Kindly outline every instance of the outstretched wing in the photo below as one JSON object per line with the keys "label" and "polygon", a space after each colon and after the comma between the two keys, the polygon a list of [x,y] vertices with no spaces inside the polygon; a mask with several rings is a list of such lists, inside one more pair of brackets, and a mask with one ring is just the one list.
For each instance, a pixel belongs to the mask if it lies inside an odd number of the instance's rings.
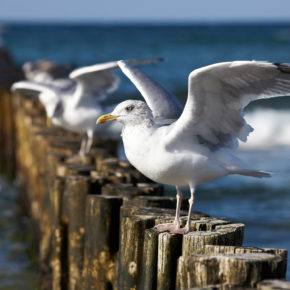
{"label": "outstretched wing", "polygon": [[[75,96],[78,100],[88,97],[96,97],[99,101],[106,97],[105,95],[112,92],[118,88],[119,82],[119,78],[113,74],[112,70],[118,68],[117,60],[116,61],[108,62],[85,67],[77,69],[70,73],[70,78],[77,81],[77,90]],[[153,59],[127,60],[134,65],[152,63],[162,60],[155,58]]]}
{"label": "outstretched wing", "polygon": [[133,68],[125,61],[119,61],[118,64],[123,73],[129,78],[139,91],[152,111],[154,117],[155,123],[165,124],[171,123],[179,118],[182,112],[183,108],[175,96],[160,85],[143,72],[135,68]]}
{"label": "outstretched wing", "polygon": [[73,71],[69,76],[69,77],[77,82],[77,89],[75,94],[75,98],[79,100],[86,98],[95,98],[99,100],[99,101],[103,99],[106,94],[113,92],[117,88],[119,83],[119,79],[111,70],[114,66],[114,62],[109,62],[107,63],[94,65],[80,68]]}
{"label": "outstretched wing", "polygon": [[39,100],[45,108],[48,117],[52,117],[54,114],[56,109],[61,107],[56,107],[61,105],[63,96],[62,92],[62,88],[60,88],[56,85],[57,86],[53,86],[48,84],[43,84],[30,81],[21,81],[13,84],[12,88],[11,86],[11,91],[14,92],[29,96],[30,97],[38,97]]}
{"label": "outstretched wing", "polygon": [[21,81],[14,83],[11,88],[11,91],[17,93],[27,96],[33,97],[37,97],[42,93],[55,94],[55,88],[47,84],[43,84],[30,81]]}
{"label": "outstretched wing", "polygon": [[177,142],[191,138],[198,141],[202,144],[207,145],[211,150],[215,150],[221,147],[233,149],[237,148],[237,138],[245,142],[249,133],[253,130],[246,122],[243,117],[243,108],[250,102],[258,99],[289,95],[290,93],[290,66],[287,64],[274,64],[266,62],[248,61],[235,61],[231,62],[220,63],[204,67],[193,71],[189,76],[189,88],[187,101],[181,117],[172,125],[168,133],[166,141],[168,145],[173,145]]}

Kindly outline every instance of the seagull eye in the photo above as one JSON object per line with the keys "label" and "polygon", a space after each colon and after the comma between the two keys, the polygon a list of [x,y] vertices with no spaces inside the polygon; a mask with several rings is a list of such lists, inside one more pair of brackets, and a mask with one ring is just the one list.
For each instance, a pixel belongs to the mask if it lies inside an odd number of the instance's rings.
{"label": "seagull eye", "polygon": [[127,112],[131,112],[134,108],[134,105],[129,105],[131,106],[128,106],[125,108]]}

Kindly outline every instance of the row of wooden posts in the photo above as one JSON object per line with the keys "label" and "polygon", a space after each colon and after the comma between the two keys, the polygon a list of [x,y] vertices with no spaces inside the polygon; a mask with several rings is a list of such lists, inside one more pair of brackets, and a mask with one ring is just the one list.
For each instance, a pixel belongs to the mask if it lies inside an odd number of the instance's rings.
{"label": "row of wooden posts", "polygon": [[[6,143],[1,145],[1,156],[6,156],[6,151],[10,153],[5,163],[14,169],[21,184],[19,197],[21,205],[30,216],[34,247],[39,256],[41,275],[41,289],[228,289],[232,288],[241,289],[255,288],[264,289],[283,289],[278,287],[289,287],[284,289],[290,289],[289,283],[279,279],[285,278],[288,251],[280,249],[266,249],[242,246],[244,230],[244,224],[231,222],[222,218],[215,218],[199,213],[194,214],[191,232],[185,236],[158,232],[153,229],[154,225],[170,221],[174,219],[175,198],[163,196],[163,189],[159,184],[153,183],[126,162],[117,158],[117,141],[99,137],[94,139],[94,146],[90,153],[82,160],[75,158],[80,144],[80,137],[56,128],[50,128],[45,125],[45,113],[37,100],[31,100],[19,95],[11,95],[7,90],[0,93],[0,123],[2,132],[5,124]],[[185,215],[188,207],[186,200],[182,205]],[[16,163],[11,152],[16,152]]]}

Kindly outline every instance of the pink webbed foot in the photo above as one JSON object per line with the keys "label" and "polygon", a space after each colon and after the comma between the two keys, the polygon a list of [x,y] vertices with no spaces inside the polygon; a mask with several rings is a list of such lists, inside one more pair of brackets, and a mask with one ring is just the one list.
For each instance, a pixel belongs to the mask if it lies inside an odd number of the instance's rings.
{"label": "pink webbed foot", "polygon": [[180,228],[180,224],[178,222],[175,222],[171,223],[166,223],[157,225],[153,228],[155,229],[159,232],[166,232],[166,231],[170,232],[176,230],[178,230]]}
{"label": "pink webbed foot", "polygon": [[185,234],[189,233],[190,230],[189,227],[185,226],[184,228],[179,228],[173,229],[168,232],[171,234]]}
{"label": "pink webbed foot", "polygon": [[160,232],[164,232],[166,231],[170,233],[171,234],[186,234],[190,232],[189,226],[186,225],[186,226],[182,228],[181,229],[180,224],[174,222],[172,223],[167,223],[158,225],[153,228]]}

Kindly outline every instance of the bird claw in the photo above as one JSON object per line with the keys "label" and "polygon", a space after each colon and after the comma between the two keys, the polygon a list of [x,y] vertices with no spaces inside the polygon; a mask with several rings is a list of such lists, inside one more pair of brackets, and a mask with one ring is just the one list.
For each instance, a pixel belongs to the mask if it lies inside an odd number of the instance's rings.
{"label": "bird claw", "polygon": [[180,228],[180,224],[178,223],[172,222],[174,223],[168,223],[156,225],[156,226],[153,228],[159,232],[167,232],[165,231],[170,232],[176,230]]}
{"label": "bird claw", "polygon": [[186,234],[190,231],[188,226],[183,227],[185,228],[180,228],[180,224],[178,223],[167,223],[163,224],[159,224],[153,228],[159,232],[166,232],[166,231],[170,233],[171,234]]}
{"label": "bird claw", "polygon": [[183,234],[181,235],[189,233],[189,231],[190,231],[188,227],[183,227],[185,228],[180,228],[176,229],[178,228],[169,231],[170,234]]}

